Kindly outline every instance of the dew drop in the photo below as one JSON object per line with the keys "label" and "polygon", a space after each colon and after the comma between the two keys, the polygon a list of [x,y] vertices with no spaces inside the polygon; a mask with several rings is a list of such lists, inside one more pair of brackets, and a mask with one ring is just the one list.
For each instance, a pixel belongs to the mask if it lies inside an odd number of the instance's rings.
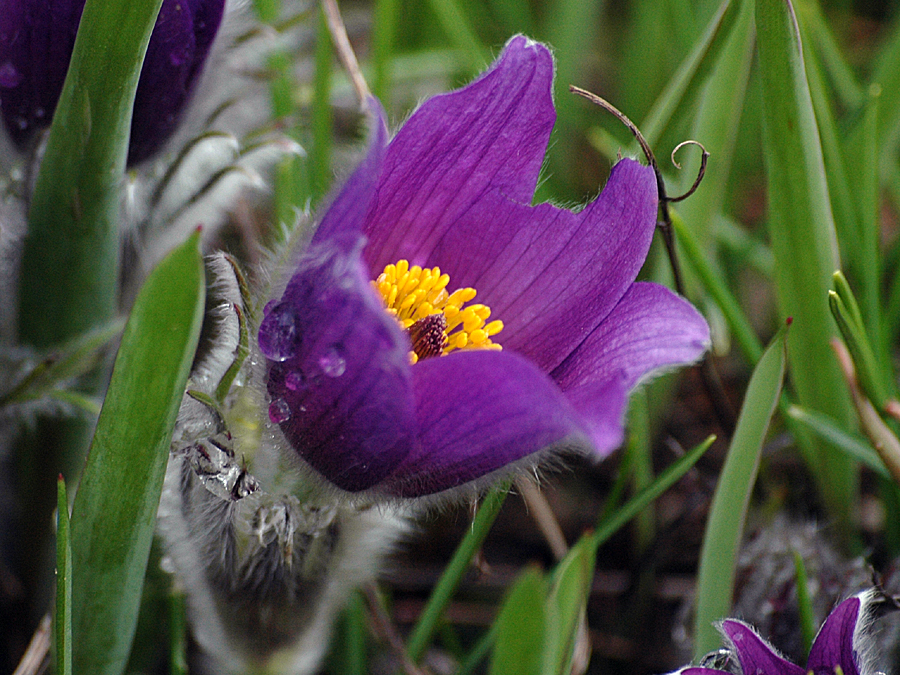
{"label": "dew drop", "polygon": [[180,67],[187,61],[187,57],[183,50],[177,50],[170,53],[169,58],[170,64],[175,67]]}
{"label": "dew drop", "polygon": [[308,385],[307,379],[301,371],[290,371],[285,376],[284,383],[287,388],[292,391],[301,391],[306,389]]}
{"label": "dew drop", "polygon": [[269,405],[268,410],[269,418],[273,423],[280,424],[289,420],[291,416],[291,411],[287,402],[283,398],[279,398],[272,401]]}
{"label": "dew drop", "polygon": [[0,65],[0,87],[9,89],[17,87],[22,82],[23,77],[20,71],[14,66],[12,62],[8,61]]}
{"label": "dew drop", "polygon": [[271,308],[263,320],[259,332],[259,345],[262,352],[268,359],[279,362],[285,361],[296,354],[301,339],[297,324],[297,318],[294,309],[287,303],[282,303]]}
{"label": "dew drop", "polygon": [[324,374],[329,377],[336,378],[342,376],[346,370],[346,360],[340,354],[336,348],[330,348],[324,355],[320,357],[318,362]]}

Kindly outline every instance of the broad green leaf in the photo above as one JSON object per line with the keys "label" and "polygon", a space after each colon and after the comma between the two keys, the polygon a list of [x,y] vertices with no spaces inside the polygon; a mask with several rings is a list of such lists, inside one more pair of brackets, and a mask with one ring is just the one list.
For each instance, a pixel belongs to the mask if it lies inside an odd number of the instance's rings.
{"label": "broad green leaf", "polygon": [[713,498],[703,541],[698,572],[694,654],[696,659],[717,648],[721,639],[713,623],[728,616],[731,608],[735,573],[735,566],[750,498],[756,479],[762,448],[772,415],[779,400],[785,369],[785,329],[781,330],[769,346],[751,376],[737,425]]}
{"label": "broad green leaf", "polygon": [[544,675],[548,672],[543,669],[543,657],[547,626],[545,608],[547,585],[542,573],[537,568],[528,568],[519,578],[512,588],[496,620],[497,628],[495,645],[489,671],[489,675]]}
{"label": "broad green leaf", "polygon": [[108,390],[74,504],[71,523],[73,570],[73,672],[97,675],[119,675],[125,667],[135,624],[172,432],[198,339],[204,304],[204,274],[197,233],[163,260],[146,281],[135,302],[122,339]]}
{"label": "broad green leaf", "polygon": [[29,211],[20,278],[19,335],[22,342],[40,348],[59,344],[113,318],[117,308],[119,267],[119,210],[134,98],[143,58],[162,0],[86,0],[68,72],[41,163]]}
{"label": "broad green leaf", "polygon": [[547,600],[547,628],[545,642],[542,673],[548,674],[569,675],[576,641],[583,620],[594,574],[595,550],[590,535],[581,538],[554,570],[550,591]]}
{"label": "broad green leaf", "polygon": [[[829,345],[829,339],[835,335],[835,327],[828,308],[827,297],[833,271],[839,267],[835,230],[818,131],[809,91],[796,19],[790,2],[783,0],[756,0],[757,39],[764,111],[764,151],[768,185],[769,230],[775,262],[776,293],[781,317],[794,319],[788,349],[792,381],[800,404],[849,422],[850,399]],[[856,500],[857,476],[849,459],[836,449],[801,435],[798,439],[829,514],[840,523],[840,530],[850,537]]]}
{"label": "broad green leaf", "polygon": [[57,530],[56,597],[54,621],[55,645],[55,675],[71,675],[72,671],[72,565],[69,508],[65,481],[61,475],[57,483]]}

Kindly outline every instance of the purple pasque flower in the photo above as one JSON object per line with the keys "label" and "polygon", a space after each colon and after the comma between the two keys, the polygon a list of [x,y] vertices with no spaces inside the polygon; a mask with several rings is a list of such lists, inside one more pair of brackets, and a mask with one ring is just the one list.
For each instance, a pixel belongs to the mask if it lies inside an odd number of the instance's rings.
{"label": "purple pasque flower", "polygon": [[[720,628],[729,646],[726,651],[737,675],[867,675],[874,673],[870,660],[876,655],[872,653],[869,630],[879,611],[897,606],[896,602],[877,589],[870,589],[843,601],[830,613],[813,642],[805,668],[791,662],[783,657],[750,626],[735,619],[724,619]],[[677,671],[677,675],[733,675],[732,671],[703,667],[688,667]]]}
{"label": "purple pasque flower", "polygon": [[[0,109],[6,129],[15,144],[23,148],[38,129],[49,125],[63,86],[85,0],[0,0]],[[149,158],[171,135],[194,88],[222,19],[225,0],[164,0],[149,44],[136,95],[128,162],[132,165]]]}
{"label": "purple pasque flower", "polygon": [[653,171],[628,158],[617,163],[601,196],[577,213],[548,204],[530,205],[555,117],[551,94],[554,61],[546,48],[521,36],[513,38],[493,66],[469,86],[425,101],[386,146],[386,133],[378,104],[371,150],[330,205],[280,298],[266,305],[258,342],[266,360],[270,415],[298,456],[337,488],[403,497],[425,496],[464,485],[548,449],[584,449],[603,457],[622,443],[623,414],[630,389],[653,370],[697,360],[709,342],[708,325],[690,304],[662,286],[634,281],[650,246],[657,215],[657,189]]}

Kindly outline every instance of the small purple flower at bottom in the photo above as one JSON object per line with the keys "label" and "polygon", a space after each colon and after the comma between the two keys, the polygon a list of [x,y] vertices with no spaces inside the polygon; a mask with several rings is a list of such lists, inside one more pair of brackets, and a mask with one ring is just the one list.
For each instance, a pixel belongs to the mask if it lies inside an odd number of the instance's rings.
{"label": "small purple flower at bottom", "polygon": [[601,196],[577,213],[548,204],[530,206],[555,117],[551,93],[554,60],[546,48],[521,36],[511,39],[494,65],[471,85],[424,102],[389,143],[378,103],[370,152],[331,203],[280,296],[265,307],[258,343],[266,359],[270,419],[278,425],[293,451],[329,483],[347,491],[417,498],[466,485],[523,460],[536,462],[546,450],[580,449],[605,457],[623,440],[623,416],[629,392],[653,371],[698,360],[710,342],[707,323],[690,304],[661,285],[634,282],[648,252],[657,220],[657,188],[653,170],[627,158],[617,163]]}
{"label": "small purple flower at bottom", "polygon": [[719,627],[730,647],[726,650],[735,667],[735,672],[705,667],[687,667],[677,671],[677,675],[806,675],[874,675],[874,670],[870,662],[876,655],[870,647],[872,623],[880,611],[898,606],[896,602],[877,589],[870,589],[841,602],[827,617],[812,645],[805,669],[781,656],[774,647],[760,637],[752,627],[736,619],[725,619]]}

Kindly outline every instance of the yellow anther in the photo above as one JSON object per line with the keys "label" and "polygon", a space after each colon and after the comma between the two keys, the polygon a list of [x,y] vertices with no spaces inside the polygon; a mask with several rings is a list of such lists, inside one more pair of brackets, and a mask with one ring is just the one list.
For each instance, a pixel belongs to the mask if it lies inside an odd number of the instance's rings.
{"label": "yellow anther", "polygon": [[484,329],[488,336],[493,336],[500,332],[504,328],[503,322],[499,320],[495,320],[487,324]]}
{"label": "yellow anther", "polygon": [[[503,330],[503,322],[497,320],[486,323],[491,314],[490,308],[483,304],[467,305],[477,296],[474,288],[461,288],[449,293],[446,289],[450,281],[449,275],[442,273],[439,267],[425,268],[416,265],[410,266],[408,261],[401,260],[396,263],[387,265],[373,283],[373,287],[383,299],[386,310],[396,319],[403,329],[417,331],[420,324],[415,328],[411,328],[415,323],[437,314],[443,314],[446,325],[444,329],[445,345],[438,353],[445,355],[455,350],[474,349],[500,350],[501,346],[493,342],[490,338]],[[411,351],[411,364],[435,354],[434,346],[417,354]]]}

